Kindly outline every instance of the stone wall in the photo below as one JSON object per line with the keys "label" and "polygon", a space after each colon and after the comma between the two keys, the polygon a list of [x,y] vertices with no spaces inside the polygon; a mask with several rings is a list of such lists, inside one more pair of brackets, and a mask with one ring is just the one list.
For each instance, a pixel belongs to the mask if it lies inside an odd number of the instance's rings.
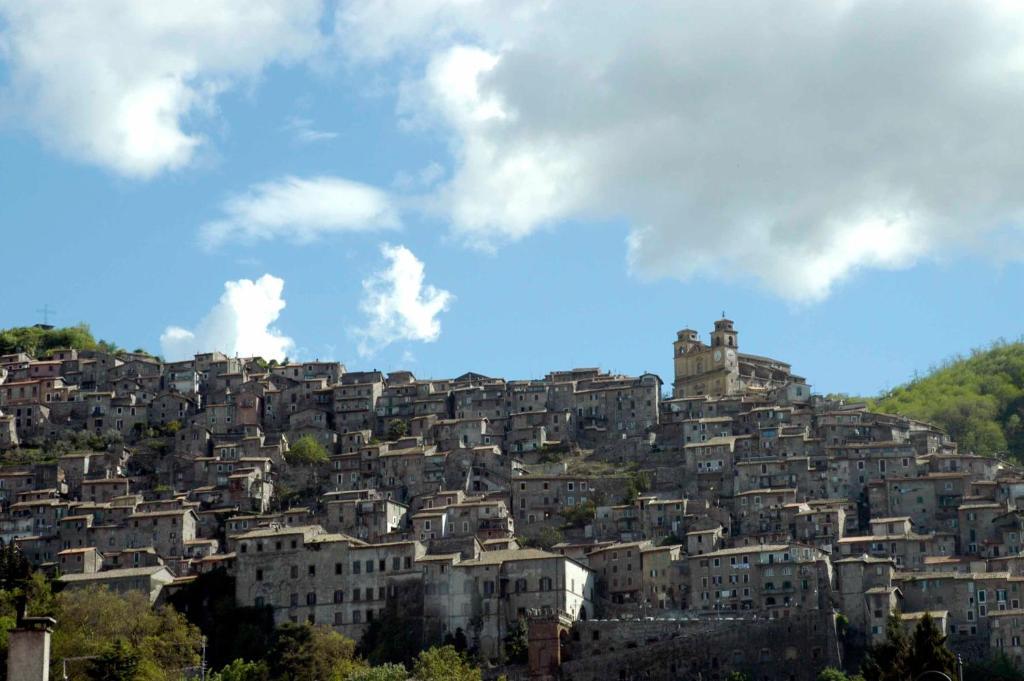
{"label": "stone wall", "polygon": [[563,657],[560,676],[564,681],[670,681],[678,679],[722,681],[733,671],[744,672],[753,681],[814,681],[821,670],[828,666],[840,666],[839,648],[832,613],[801,614],[777,620],[749,617],[701,619],[594,620],[577,623]]}

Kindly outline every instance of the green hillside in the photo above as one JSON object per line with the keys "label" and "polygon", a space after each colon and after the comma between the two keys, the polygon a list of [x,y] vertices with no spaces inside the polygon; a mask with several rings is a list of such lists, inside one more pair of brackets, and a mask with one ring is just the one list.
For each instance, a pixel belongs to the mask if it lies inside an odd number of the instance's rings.
{"label": "green hillside", "polygon": [[95,339],[88,325],[83,323],[74,326],[48,329],[39,326],[15,327],[0,330],[0,355],[18,352],[26,352],[37,358],[42,358],[48,355],[50,351],[61,348],[86,349],[95,349],[111,352],[120,351],[116,345],[102,340]]}
{"label": "green hillside", "polygon": [[954,359],[935,369],[925,376],[914,380],[889,392],[874,403],[874,408],[884,412],[901,414],[933,423],[942,427],[958,442],[961,450],[986,455],[1010,455],[1024,461],[1024,342],[999,342],[984,350],[976,350],[968,357]]}

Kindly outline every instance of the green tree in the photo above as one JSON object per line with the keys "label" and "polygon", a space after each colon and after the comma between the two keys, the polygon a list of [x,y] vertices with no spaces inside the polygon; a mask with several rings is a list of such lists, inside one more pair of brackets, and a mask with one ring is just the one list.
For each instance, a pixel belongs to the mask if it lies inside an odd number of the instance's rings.
{"label": "green tree", "polygon": [[581,504],[571,507],[562,513],[563,516],[570,527],[579,528],[585,527],[588,523],[594,519],[596,515],[596,505],[589,499]]}
{"label": "green tree", "polygon": [[285,453],[286,462],[291,465],[311,465],[327,463],[329,460],[329,456],[324,446],[311,435],[303,435],[294,444],[289,447],[289,451]]}
{"label": "green tree", "polygon": [[381,665],[387,663],[400,664],[404,667],[412,664],[416,654],[423,648],[422,612],[414,608],[413,604],[422,600],[416,588],[404,588],[388,605],[383,615],[374,619],[366,628],[356,651],[372,665]]}
{"label": "green tree", "polygon": [[87,324],[80,323],[69,327],[46,329],[39,326],[15,327],[0,330],[0,354],[24,352],[38,358],[47,356],[55,349],[98,350],[117,349],[114,344],[96,340]]}
{"label": "green tree", "polygon": [[87,676],[92,681],[135,681],[140,665],[140,654],[120,638],[111,644],[107,644],[101,652],[93,659],[88,661],[87,668]]}
{"label": "green tree", "polygon": [[528,624],[525,618],[519,618],[516,623],[510,630],[504,640],[506,657],[510,663],[517,664],[525,664],[528,658],[529,636]]}
{"label": "green tree", "polygon": [[0,589],[10,590],[22,585],[32,572],[30,566],[19,547],[12,542],[0,548]]}
{"label": "green tree", "polygon": [[738,671],[733,671],[726,677],[726,681],[750,681],[750,677],[746,674],[742,672]]}
{"label": "green tree", "polygon": [[890,613],[886,628],[886,640],[870,648],[862,665],[862,673],[866,681],[905,681],[908,674],[908,662],[911,650],[910,644],[898,616],[894,613]]}
{"label": "green tree", "polygon": [[842,613],[836,613],[835,620],[836,629],[839,637],[844,638],[849,627],[849,618]]}
{"label": "green tree", "polygon": [[146,595],[137,592],[120,595],[103,588],[65,590],[57,595],[52,614],[57,618],[57,625],[53,635],[51,677],[60,678],[59,660],[66,657],[90,657],[106,654],[121,641],[137,659],[136,677],[153,681],[177,678],[175,670],[198,665],[202,634],[179,613],[167,606],[152,608]]}
{"label": "green tree", "polygon": [[267,681],[269,677],[269,671],[267,665],[264,661],[255,661],[251,662],[240,659],[236,659],[217,672],[212,673],[209,677],[210,681]]}
{"label": "green tree", "polygon": [[909,670],[913,679],[926,671],[937,671],[955,677],[956,673],[956,659],[952,652],[945,645],[946,637],[938,628],[930,615],[926,612],[918,623],[913,633],[911,650],[908,661]]}
{"label": "green tree", "polygon": [[396,419],[390,422],[387,434],[387,439],[390,441],[395,441],[405,437],[408,431],[406,423],[404,421]]}
{"label": "green tree", "polygon": [[985,350],[974,350],[969,357],[958,357],[930,371],[928,375],[918,378],[883,395],[873,406],[885,412],[902,414],[933,423],[943,428],[959,445],[961,450],[990,455],[1007,452],[1019,459],[1024,458],[1024,342],[1008,343],[998,341]]}
{"label": "green tree", "polygon": [[956,659],[945,646],[945,636],[936,627],[933,619],[926,613],[918,623],[911,638],[907,637],[896,613],[891,613],[888,620],[885,641],[870,648],[862,667],[862,672],[866,681],[904,681],[909,678],[914,679],[926,671],[935,671],[956,677]]}
{"label": "green tree", "polygon": [[412,671],[416,681],[481,681],[481,671],[470,663],[463,653],[459,653],[453,646],[447,645],[439,647],[433,647],[420,653],[417,658]]}
{"label": "green tree", "polygon": [[384,664],[359,670],[350,675],[345,681],[407,681],[409,678],[409,673],[405,667],[399,664],[386,663]]}
{"label": "green tree", "polygon": [[856,675],[852,677],[840,670],[832,667],[828,667],[821,671],[817,677],[817,681],[863,681],[863,677]]}
{"label": "green tree", "polygon": [[249,660],[258,660],[264,657],[273,640],[274,628],[271,608],[238,607],[235,600],[235,579],[227,574],[226,570],[219,569],[198,576],[195,580],[174,593],[168,601],[177,610],[182,613],[208,637],[207,660],[214,669],[227,665],[236,659]]}
{"label": "green tree", "polygon": [[323,681],[337,677],[344,678],[363,666],[354,656],[355,642],[325,627],[306,624],[292,624],[288,623],[275,630],[274,642],[267,657],[271,679],[275,681]]}
{"label": "green tree", "polygon": [[638,497],[650,490],[650,483],[648,475],[641,470],[640,472],[632,473],[627,484],[626,493],[624,497],[624,502],[631,505],[635,503]]}
{"label": "green tree", "polygon": [[549,526],[545,526],[540,529],[534,537],[523,538],[521,542],[524,545],[539,548],[545,550],[549,550],[555,545],[563,541],[565,536],[557,529]]}
{"label": "green tree", "polygon": [[1004,653],[1000,653],[991,658],[966,665],[964,675],[965,681],[1024,681],[1024,672]]}

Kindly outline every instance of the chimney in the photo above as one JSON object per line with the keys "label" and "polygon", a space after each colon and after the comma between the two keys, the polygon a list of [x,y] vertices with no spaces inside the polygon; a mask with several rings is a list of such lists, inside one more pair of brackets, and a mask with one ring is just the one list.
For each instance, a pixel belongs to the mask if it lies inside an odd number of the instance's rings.
{"label": "chimney", "polygon": [[57,620],[50,617],[28,617],[26,598],[22,596],[18,599],[16,628],[8,632],[8,646],[7,675],[8,681],[49,681],[50,652],[51,634]]}

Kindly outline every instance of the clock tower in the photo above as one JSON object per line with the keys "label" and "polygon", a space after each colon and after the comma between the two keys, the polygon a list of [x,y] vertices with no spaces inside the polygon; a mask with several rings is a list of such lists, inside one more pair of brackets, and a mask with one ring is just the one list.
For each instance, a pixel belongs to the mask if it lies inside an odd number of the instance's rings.
{"label": "clock tower", "polygon": [[721,396],[734,393],[739,386],[738,335],[731,320],[722,319],[715,322],[710,345],[702,343],[697,332],[691,329],[684,329],[678,332],[676,340],[673,344],[675,377],[673,393],[675,397],[687,397],[704,395]]}

